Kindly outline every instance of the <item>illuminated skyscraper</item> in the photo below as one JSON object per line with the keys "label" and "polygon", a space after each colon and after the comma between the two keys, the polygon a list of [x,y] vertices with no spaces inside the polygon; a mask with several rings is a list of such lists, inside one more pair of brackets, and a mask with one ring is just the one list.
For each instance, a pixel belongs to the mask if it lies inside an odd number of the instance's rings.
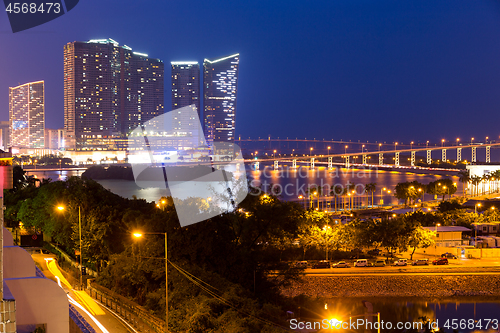
{"label": "illuminated skyscraper", "polygon": [[199,117],[201,113],[200,104],[200,68],[198,62],[171,62],[172,72],[172,110],[195,104]]}
{"label": "illuminated skyscraper", "polygon": [[37,81],[28,83],[15,87],[9,87],[9,122],[10,140],[9,147],[30,148],[44,148],[44,130],[45,126],[44,109],[44,81]]}
{"label": "illuminated skyscraper", "polygon": [[238,73],[239,61],[239,53],[225,57],[211,60],[207,59],[204,60],[204,80],[203,84],[204,90],[204,114],[205,136],[209,145],[212,146],[213,142],[217,142],[234,143],[235,133],[235,123]]}
{"label": "illuminated skyscraper", "polygon": [[137,126],[163,113],[164,109],[163,101],[164,97],[163,87],[164,65],[161,60],[148,58],[147,54],[132,52],[131,48],[125,45],[121,46],[115,41],[111,39],[103,39],[84,42],[72,42],[64,46],[64,127],[66,131],[65,148],[70,149],[82,150],[93,149],[116,149],[115,140],[123,137]]}

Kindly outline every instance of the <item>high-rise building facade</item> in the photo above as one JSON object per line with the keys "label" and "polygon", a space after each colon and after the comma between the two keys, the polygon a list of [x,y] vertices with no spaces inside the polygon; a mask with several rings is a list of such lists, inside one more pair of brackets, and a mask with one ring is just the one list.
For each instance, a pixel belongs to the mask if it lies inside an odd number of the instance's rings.
{"label": "high-rise building facade", "polygon": [[76,42],[68,43],[64,48],[64,126],[66,133],[65,148],[70,149],[82,150],[103,149],[116,149],[115,143],[140,124],[164,113],[164,65],[161,60],[149,58],[147,54],[133,52],[131,48],[125,45],[121,46],[115,41],[111,39],[103,39],[84,42]]}
{"label": "high-rise building facade", "polygon": [[44,137],[45,122],[44,111],[44,81],[37,81],[28,83],[15,87],[9,87],[9,126],[10,138],[9,147],[32,148],[44,148],[45,144]]}
{"label": "high-rise building facade", "polygon": [[62,129],[45,129],[45,148],[54,149],[62,149],[64,146],[64,130]]}
{"label": "high-rise building facade", "polygon": [[201,119],[200,100],[200,68],[198,62],[171,62],[171,68],[172,100],[172,110],[195,104],[200,119]]}
{"label": "high-rise building facade", "polygon": [[6,151],[8,150],[9,140],[9,135],[10,121],[0,121],[0,149]]}
{"label": "high-rise building facade", "polygon": [[239,65],[239,53],[225,57],[211,60],[207,59],[204,60],[204,76],[203,80],[204,96],[204,110],[203,115],[205,128],[205,136],[209,145],[212,146],[214,142],[234,143],[237,90],[238,69]]}

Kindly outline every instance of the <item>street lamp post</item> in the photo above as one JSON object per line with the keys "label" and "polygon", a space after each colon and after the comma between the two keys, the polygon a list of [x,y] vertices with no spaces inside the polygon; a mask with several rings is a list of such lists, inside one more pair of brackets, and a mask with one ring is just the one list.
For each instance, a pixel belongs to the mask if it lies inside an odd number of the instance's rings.
{"label": "street lamp post", "polygon": [[475,215],[476,223],[474,230],[475,228],[475,236],[474,241],[476,249],[477,247],[477,226],[478,228],[477,221],[477,207],[481,207],[481,203],[476,203],[475,206],[475,211],[476,217]]}
{"label": "street lamp post", "polygon": [[328,220],[326,227],[325,225],[323,229],[325,232],[325,237],[326,249],[326,253],[325,260],[328,260],[328,232],[331,227],[328,224]]}
{"label": "street lamp post", "polygon": [[383,205],[384,202],[382,197],[383,193],[383,191],[387,191],[387,193],[391,193],[391,191],[386,189],[385,187],[381,189],[380,199],[379,204],[380,206]]}
{"label": "street lamp post", "polygon": [[[165,255],[165,270],[166,294],[165,292],[166,299],[165,303],[166,307],[165,314],[166,315],[165,320],[166,327],[165,328],[165,332],[168,332],[168,256],[167,237],[167,233],[156,233],[152,232],[150,233],[145,233],[144,234],[162,234],[164,235]],[[143,233],[135,232],[137,233],[133,233],[133,236],[137,238],[141,238],[143,235]]]}
{"label": "street lamp post", "polygon": [[329,151],[331,148],[329,145],[327,148],[328,153],[326,154],[329,155]]}
{"label": "street lamp post", "polygon": [[437,234],[438,236],[437,232],[437,228],[441,226],[440,223],[437,223],[435,227],[436,239],[435,246],[435,250],[437,246]]}
{"label": "street lamp post", "polygon": [[[81,207],[79,204],[78,208],[78,212],[79,230],[79,238],[80,258],[79,262],[80,266],[80,289],[83,290],[83,280],[82,267],[83,269],[82,260],[83,255],[82,250],[82,236],[81,217]],[[66,208],[65,207],[60,205],[56,208],[60,211],[62,211]]]}

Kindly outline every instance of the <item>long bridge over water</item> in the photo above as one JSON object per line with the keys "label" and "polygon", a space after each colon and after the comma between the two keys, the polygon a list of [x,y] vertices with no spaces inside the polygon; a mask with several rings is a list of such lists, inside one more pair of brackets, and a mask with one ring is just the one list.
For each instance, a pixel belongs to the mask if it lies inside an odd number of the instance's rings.
{"label": "long bridge over water", "polygon": [[[431,165],[432,161],[432,152],[440,152],[439,160],[443,162],[448,162],[447,155],[450,150],[456,152],[456,162],[461,162],[464,156],[462,151],[470,149],[470,163],[476,163],[478,156],[478,150],[484,150],[485,163],[491,163],[491,148],[500,147],[500,143],[492,142],[485,144],[463,144],[451,146],[439,146],[413,147],[413,143],[407,148],[397,149],[397,142],[394,146],[394,149],[385,150],[381,150],[382,144],[378,144],[378,150],[370,151],[362,144],[362,152],[347,152],[347,142],[342,142],[346,144],[344,153],[328,154],[313,154],[315,148],[311,147],[309,154],[288,154],[291,156],[275,156],[276,150],[274,150],[273,156],[269,156],[265,158],[259,158],[256,151],[254,159],[245,159],[245,163],[252,163],[256,169],[259,169],[261,163],[272,161],[275,169],[279,167],[279,162],[291,162],[293,168],[297,167],[297,163],[307,163],[312,169],[317,164],[326,164],[329,168],[333,168],[333,164],[342,165],[349,168],[354,160],[361,156],[361,163],[354,163],[357,165],[387,165],[384,161],[384,157],[388,155],[393,157],[395,167],[403,167],[401,164],[401,154],[410,154],[410,167],[415,167],[416,159],[416,154],[420,152],[425,152],[427,165]],[[378,157],[378,164],[367,162],[373,156]],[[337,163],[333,160],[342,161]],[[258,141],[268,141],[259,139]],[[327,147],[328,152],[331,147]],[[296,140],[287,140],[291,142]],[[325,141],[317,141],[323,143]],[[339,143],[338,141],[330,141]]]}

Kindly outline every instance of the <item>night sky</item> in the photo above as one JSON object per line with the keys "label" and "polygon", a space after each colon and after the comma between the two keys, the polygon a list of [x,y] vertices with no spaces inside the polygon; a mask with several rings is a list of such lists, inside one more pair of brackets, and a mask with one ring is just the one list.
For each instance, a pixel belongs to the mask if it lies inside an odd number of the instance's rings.
{"label": "night sky", "polygon": [[104,0],[80,0],[79,4],[70,12],[55,20],[24,32],[12,33],[5,12],[0,13],[0,120],[8,120],[8,87],[36,80],[45,80],[46,98],[46,128],[59,128],[63,126],[63,46],[68,42],[102,38],[110,38],[165,62],[165,106],[170,109],[170,61],[196,60],[202,63],[204,58],[215,58],[240,52],[240,65],[236,122],[237,137],[289,137],[393,142],[454,140],[459,136],[464,142],[471,138],[499,138],[500,74],[500,2],[451,0],[447,1],[360,1],[356,0],[340,1],[244,1]]}

